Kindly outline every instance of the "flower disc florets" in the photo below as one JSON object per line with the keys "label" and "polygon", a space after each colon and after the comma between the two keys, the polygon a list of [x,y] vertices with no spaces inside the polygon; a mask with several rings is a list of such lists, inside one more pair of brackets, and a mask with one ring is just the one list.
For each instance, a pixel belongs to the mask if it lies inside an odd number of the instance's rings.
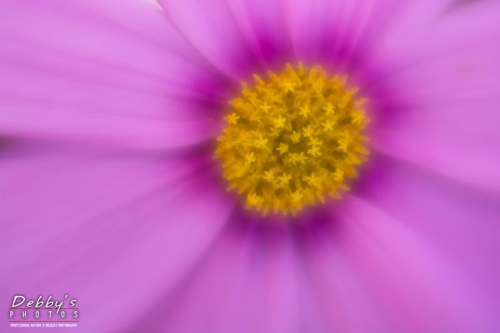
{"label": "flower disc florets", "polygon": [[357,176],[356,167],[365,160],[368,152],[363,143],[367,140],[362,134],[362,130],[368,122],[361,107],[366,100],[354,98],[357,89],[346,89],[346,77],[334,76],[330,78],[319,65],[308,70],[300,62],[296,68],[287,63],[286,69],[279,75],[270,72],[266,80],[254,74],[255,85],[243,84],[241,96],[231,101],[231,111],[225,118],[227,126],[218,140],[218,146],[215,154],[222,162],[224,176],[229,182],[229,189],[236,189],[245,199],[247,207],[252,207],[266,214],[271,209],[275,212],[296,214],[306,204],[313,204],[318,200],[324,203],[326,194],[336,198],[340,198],[340,190],[349,190],[345,180]]}

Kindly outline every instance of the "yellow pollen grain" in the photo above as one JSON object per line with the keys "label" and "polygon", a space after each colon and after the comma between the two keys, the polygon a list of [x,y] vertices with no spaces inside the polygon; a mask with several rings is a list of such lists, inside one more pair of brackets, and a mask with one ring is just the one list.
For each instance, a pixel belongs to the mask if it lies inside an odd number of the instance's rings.
{"label": "yellow pollen grain", "polygon": [[223,175],[229,183],[229,189],[234,189],[244,197],[247,207],[260,211],[265,215],[271,210],[276,213],[295,214],[305,206],[325,201],[325,194],[338,199],[343,191],[348,191],[347,180],[357,177],[357,167],[367,159],[368,151],[364,144],[368,139],[362,134],[368,120],[362,107],[367,100],[355,97],[358,89],[347,89],[347,76],[328,76],[319,65],[309,69],[300,63],[295,67],[288,64],[280,75],[270,72],[267,79],[254,75],[254,85],[243,84],[241,96],[229,102],[231,109],[225,119],[227,126],[219,137],[215,157],[222,161]]}

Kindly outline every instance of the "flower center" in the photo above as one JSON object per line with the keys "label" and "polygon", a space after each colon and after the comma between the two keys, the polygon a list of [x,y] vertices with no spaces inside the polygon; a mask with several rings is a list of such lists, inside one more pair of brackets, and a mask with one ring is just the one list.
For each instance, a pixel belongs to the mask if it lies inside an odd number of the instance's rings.
{"label": "flower center", "polygon": [[312,205],[318,201],[324,203],[326,194],[339,199],[341,190],[349,191],[346,180],[357,176],[356,167],[367,159],[368,152],[364,144],[366,139],[361,132],[368,122],[364,112],[360,108],[367,100],[354,97],[358,89],[346,89],[346,77],[334,76],[331,79],[319,65],[308,69],[300,63],[295,68],[289,64],[280,75],[270,72],[266,80],[254,74],[255,83],[251,86],[244,83],[240,97],[230,101],[231,112],[224,118],[228,125],[218,139],[218,146],[214,156],[222,160],[223,173],[229,184],[229,189],[236,189],[245,199],[247,208],[254,208],[266,215],[269,210],[286,214],[290,213],[295,214],[308,204]]}

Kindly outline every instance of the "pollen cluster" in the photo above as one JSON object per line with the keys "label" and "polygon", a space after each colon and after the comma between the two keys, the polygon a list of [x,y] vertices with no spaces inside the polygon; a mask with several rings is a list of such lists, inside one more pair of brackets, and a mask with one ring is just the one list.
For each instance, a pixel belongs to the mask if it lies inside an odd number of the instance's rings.
{"label": "pollen cluster", "polygon": [[361,132],[368,122],[362,107],[366,100],[355,97],[358,89],[347,89],[346,84],[347,76],[328,76],[319,65],[308,69],[300,63],[294,67],[288,64],[281,74],[269,72],[266,80],[254,74],[254,83],[250,85],[244,83],[240,96],[230,102],[230,113],[224,118],[227,126],[219,137],[215,156],[222,161],[223,174],[229,183],[228,189],[235,189],[244,197],[247,208],[254,208],[265,215],[270,211],[295,214],[306,205],[312,205],[319,201],[324,203],[326,194],[337,199],[341,196],[341,191],[349,191],[346,180],[357,176],[357,166],[366,160],[368,152],[364,144],[366,139]]}

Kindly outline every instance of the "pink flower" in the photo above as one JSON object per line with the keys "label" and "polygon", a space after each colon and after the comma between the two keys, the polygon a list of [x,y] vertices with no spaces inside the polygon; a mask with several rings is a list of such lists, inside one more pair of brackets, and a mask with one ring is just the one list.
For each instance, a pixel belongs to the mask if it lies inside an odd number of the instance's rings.
{"label": "pink flower", "polygon": [[[500,5],[499,1],[401,0],[328,1],[324,0],[159,0],[159,6],[142,0],[0,0],[0,224],[0,302],[7,313],[14,295],[77,299],[80,315],[77,329],[82,332],[176,332],[180,333],[241,332],[498,332],[500,328],[500,241],[500,177],[499,158],[500,130]],[[227,190],[218,162],[213,159],[216,137],[222,132],[227,102],[240,93],[240,81],[250,81],[253,74],[281,70],[286,62],[299,62],[345,73],[368,99],[370,159],[344,198],[308,209],[296,217],[265,216],[244,209],[240,198]],[[3,321],[1,332],[10,325]]]}

